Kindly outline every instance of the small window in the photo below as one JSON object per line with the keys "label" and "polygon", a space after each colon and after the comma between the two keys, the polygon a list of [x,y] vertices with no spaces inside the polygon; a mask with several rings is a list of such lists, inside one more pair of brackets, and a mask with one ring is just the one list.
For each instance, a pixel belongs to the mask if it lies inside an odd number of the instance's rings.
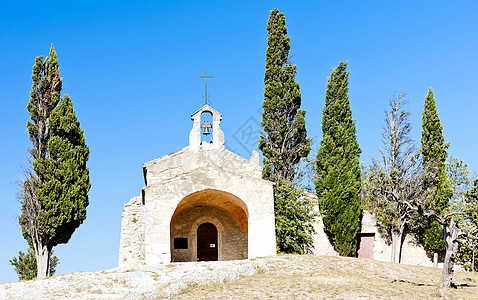
{"label": "small window", "polygon": [[174,238],[174,249],[188,249],[188,239],[186,238]]}

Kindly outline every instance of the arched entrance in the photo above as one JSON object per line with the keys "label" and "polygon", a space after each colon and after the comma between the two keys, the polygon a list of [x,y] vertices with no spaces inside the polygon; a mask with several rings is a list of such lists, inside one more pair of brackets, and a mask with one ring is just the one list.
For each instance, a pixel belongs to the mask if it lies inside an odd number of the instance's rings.
{"label": "arched entrance", "polygon": [[218,261],[218,235],[217,229],[213,224],[209,223],[203,223],[198,227],[197,234],[197,261]]}
{"label": "arched entrance", "polygon": [[230,260],[247,259],[248,255],[248,212],[246,204],[236,196],[228,192],[211,189],[195,192],[183,198],[178,205],[170,221],[170,236],[171,262],[224,260]]}

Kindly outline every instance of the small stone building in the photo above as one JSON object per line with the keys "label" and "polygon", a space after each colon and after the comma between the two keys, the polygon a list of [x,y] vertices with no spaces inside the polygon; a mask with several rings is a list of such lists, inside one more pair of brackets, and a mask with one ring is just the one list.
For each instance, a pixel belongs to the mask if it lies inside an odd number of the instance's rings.
{"label": "small stone building", "polygon": [[[392,262],[392,248],[391,244],[383,235],[380,231],[374,215],[370,211],[364,210],[362,212],[361,225],[357,237],[357,258],[367,258],[381,261]],[[401,247],[400,263],[405,264],[419,265],[432,267],[434,265],[432,256],[426,251],[422,245],[417,244],[410,234],[406,234]],[[317,217],[314,223],[315,234],[313,237],[313,245],[312,254],[319,255],[338,256],[325,232],[323,221],[317,208]],[[318,200],[315,194],[307,193],[307,197]],[[438,267],[442,267],[443,263],[438,263]]]}
{"label": "small stone building", "polygon": [[[392,245],[383,235],[380,231],[374,215],[370,211],[362,210],[362,218],[360,231],[358,235],[358,251],[357,256],[360,258],[370,258],[381,261],[392,261]],[[400,263],[404,264],[419,265],[433,267],[434,265],[432,254],[428,253],[423,246],[417,243],[413,238],[411,234],[405,234],[401,247]],[[444,263],[438,263],[438,267],[442,267]]]}
{"label": "small stone building", "polygon": [[[360,229],[357,235],[357,258],[367,258],[381,261],[392,262],[392,245],[383,235],[380,231],[374,215],[369,211],[363,209]],[[400,263],[405,264],[419,265],[433,267],[434,265],[432,256],[426,251],[422,245],[417,244],[410,234],[406,234],[401,247]],[[313,239],[313,253],[317,255],[322,255],[337,256],[338,254],[332,246],[324,230],[324,226],[321,218],[319,214],[314,224],[316,232]],[[443,263],[438,263],[438,267],[442,267]]]}
{"label": "small stone building", "polygon": [[[141,196],[133,198],[125,204],[122,219],[119,258],[119,266],[193,261],[245,259],[276,254],[274,219],[273,182],[261,179],[262,169],[259,164],[259,154],[254,150],[249,161],[225,149],[224,144],[224,134],[220,128],[221,114],[207,104],[191,115],[193,127],[189,135],[189,145],[178,151],[143,164],[143,171],[145,186],[141,192]],[[206,134],[212,129],[212,142],[201,141],[201,131],[202,127]],[[212,115],[212,127],[208,121],[201,122],[201,117],[205,114]]]}

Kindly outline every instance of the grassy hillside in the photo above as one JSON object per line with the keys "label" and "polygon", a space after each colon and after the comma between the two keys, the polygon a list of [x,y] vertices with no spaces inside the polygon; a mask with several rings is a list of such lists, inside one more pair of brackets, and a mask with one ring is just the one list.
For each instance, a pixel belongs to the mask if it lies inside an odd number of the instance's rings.
{"label": "grassy hillside", "polygon": [[259,258],[255,260],[177,263],[164,265],[138,266],[134,268],[117,268],[96,272],[80,272],[57,275],[46,279],[0,284],[0,299],[63,299],[67,298],[84,299],[157,299],[172,297],[178,299],[327,299],[335,298],[348,299],[478,299],[478,288],[475,282],[471,282],[471,273],[457,272],[454,281],[456,289],[440,290],[436,287],[441,275],[441,269],[388,263],[365,259],[319,256],[282,255],[275,257]]}
{"label": "grassy hillside", "polygon": [[243,277],[235,281],[208,286],[190,287],[182,290],[180,294],[176,295],[172,299],[263,299],[267,298],[294,299],[319,299],[323,298],[356,299],[429,299],[435,298],[450,299],[478,299],[478,288],[475,282],[471,282],[471,273],[456,272],[454,282],[458,287],[446,290],[436,288],[441,275],[441,269],[426,267],[388,263],[365,259],[318,256],[304,256],[288,255],[269,261],[266,269],[261,269],[256,275]]}

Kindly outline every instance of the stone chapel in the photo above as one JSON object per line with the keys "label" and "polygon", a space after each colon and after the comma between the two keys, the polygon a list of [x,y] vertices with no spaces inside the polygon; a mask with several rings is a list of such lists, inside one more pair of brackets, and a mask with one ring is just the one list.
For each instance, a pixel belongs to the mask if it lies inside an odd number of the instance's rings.
{"label": "stone chapel", "polygon": [[[253,150],[249,161],[225,149],[224,134],[220,128],[221,114],[207,104],[191,115],[193,126],[189,134],[189,145],[180,150],[143,164],[144,186],[139,197],[135,197],[125,204],[122,216],[119,258],[119,266],[195,261],[233,260],[275,255],[276,251],[273,190],[273,183],[261,178],[262,168],[259,164],[259,153]],[[201,141],[203,127],[205,135],[212,129],[212,142]],[[212,115],[212,127],[208,121],[201,122],[201,118],[206,114]]]}

